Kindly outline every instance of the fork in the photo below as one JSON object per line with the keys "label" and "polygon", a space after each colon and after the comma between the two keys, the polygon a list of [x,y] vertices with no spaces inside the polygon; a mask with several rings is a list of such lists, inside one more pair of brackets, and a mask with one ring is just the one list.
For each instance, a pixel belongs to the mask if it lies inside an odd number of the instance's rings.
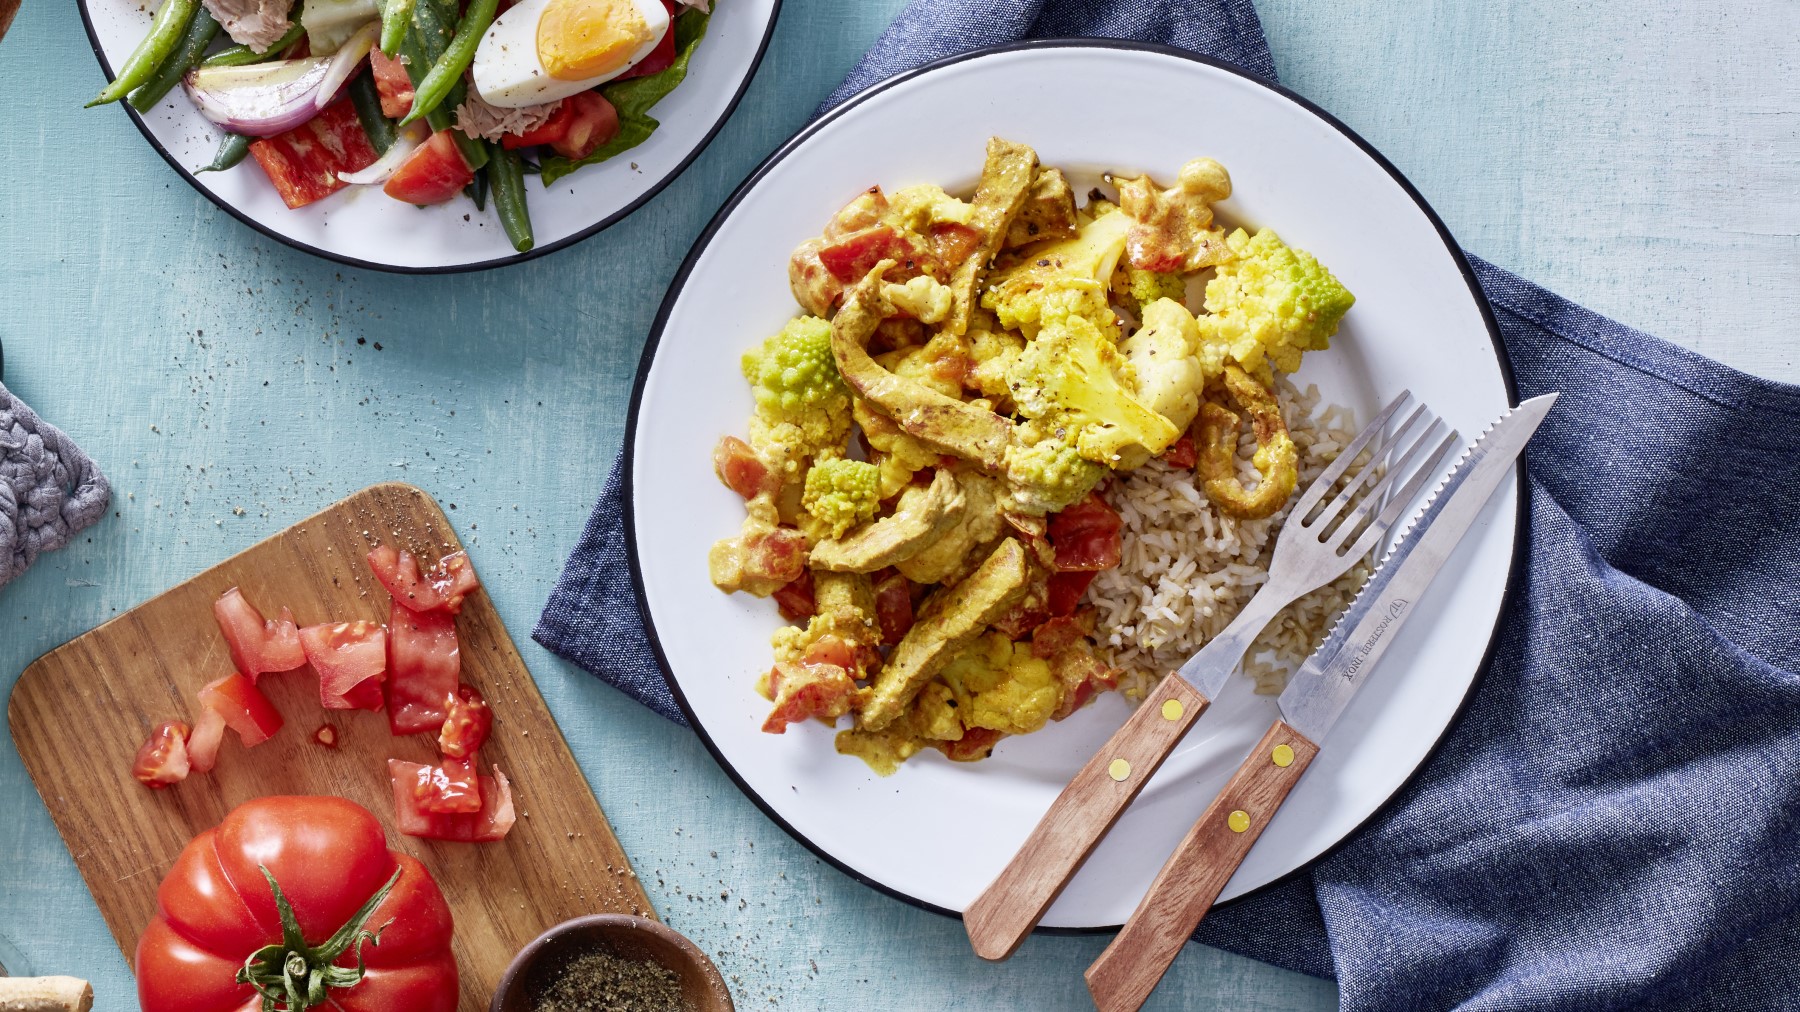
{"label": "fork", "polygon": [[998,877],[964,912],[965,927],[977,955],[1000,961],[1011,955],[1189,729],[1228,682],[1257,636],[1288,604],[1335,579],[1366,558],[1428,482],[1456,439],[1427,407],[1418,404],[1389,435],[1388,426],[1412,395],[1403,390],[1350,442],[1295,502],[1275,542],[1264,584],[1231,622],[1178,670],[1166,675],[1124,724],[1069,782]]}

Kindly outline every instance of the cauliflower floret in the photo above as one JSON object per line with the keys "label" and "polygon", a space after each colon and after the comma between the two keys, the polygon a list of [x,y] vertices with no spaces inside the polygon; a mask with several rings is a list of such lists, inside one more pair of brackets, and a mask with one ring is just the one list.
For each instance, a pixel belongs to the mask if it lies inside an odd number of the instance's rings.
{"label": "cauliflower floret", "polygon": [[929,183],[900,189],[888,198],[890,219],[922,235],[927,233],[931,225],[943,223],[971,225],[974,209],[973,205],[949,195],[940,187]]}
{"label": "cauliflower floret", "polygon": [[1065,294],[1051,293],[1042,300],[1041,330],[1026,346],[1008,377],[1018,412],[1061,432],[1088,461],[1115,467],[1123,466],[1122,452],[1135,447],[1157,456],[1178,438],[1182,429],[1135,399],[1133,369],[1098,327]]}
{"label": "cauliflower floret", "polygon": [[1013,507],[1024,514],[1039,516],[1060,510],[1084,498],[1109,472],[1105,466],[1084,459],[1066,436],[1059,439],[1053,428],[1028,420],[1016,429],[1017,439],[1005,452],[1006,475]]}
{"label": "cauliflower floret", "polygon": [[967,378],[967,385],[984,395],[997,401],[1009,401],[1012,394],[1005,378],[1025,345],[1023,338],[1014,332],[970,328],[969,332],[972,366]]}
{"label": "cauliflower floret", "polygon": [[818,462],[806,472],[803,505],[807,512],[829,531],[828,538],[841,538],[849,529],[873,517],[879,509],[881,499],[879,470],[874,464],[846,458],[833,458]]}
{"label": "cauliflower floret", "polygon": [[853,409],[854,418],[875,457],[879,473],[879,496],[884,499],[897,495],[909,485],[913,474],[924,467],[936,466],[941,456],[937,451],[900,429],[896,423],[862,399],[857,399]]}
{"label": "cauliflower floret", "polygon": [[1240,228],[1226,239],[1234,259],[1220,266],[1206,289],[1205,307],[1210,315],[1199,318],[1203,357],[1209,376],[1220,372],[1228,355],[1255,376],[1269,380],[1267,363],[1283,373],[1298,369],[1304,351],[1326,349],[1342,317],[1354,303],[1354,296],[1310,253],[1284,245],[1275,233],[1265,228],[1253,237]]}
{"label": "cauliflower floret", "polygon": [[993,273],[981,305],[994,311],[1003,328],[1021,330],[1030,338],[1040,324],[1044,303],[1055,294],[1066,299],[1071,292],[1079,294],[1081,313],[1104,331],[1117,327],[1107,300],[1107,290],[1125,246],[1125,237],[1133,222],[1113,209],[1084,224],[1076,238],[1036,244],[1019,250],[1019,263]]}
{"label": "cauliflower floret", "polygon": [[1062,699],[1062,687],[1047,661],[1034,655],[1028,645],[1015,645],[1002,633],[995,631],[980,636],[961,650],[948,664],[941,675],[955,693],[957,711],[965,728],[986,728],[1008,734],[1028,734],[1044,727]]}
{"label": "cauliflower floret", "polygon": [[[1143,405],[1163,416],[1179,430],[1185,431],[1197,416],[1207,377],[1198,355],[1200,339],[1195,317],[1179,302],[1165,297],[1145,305],[1141,327],[1122,342],[1118,349],[1132,367],[1135,378],[1134,394]],[[1120,467],[1128,469],[1143,464],[1151,455],[1141,447],[1124,450]]]}
{"label": "cauliflower floret", "polygon": [[851,424],[850,391],[837,370],[831,347],[831,324],[823,319],[807,316],[794,319],[759,347],[745,353],[741,365],[757,404],[750,428],[750,443],[790,481],[797,479],[806,458],[824,452],[841,453],[847,441]]}
{"label": "cauliflower floret", "polygon": [[920,275],[903,284],[887,283],[883,285],[882,294],[897,312],[910,316],[925,324],[935,324],[941,322],[948,314],[952,306],[953,298],[950,288],[928,275]]}

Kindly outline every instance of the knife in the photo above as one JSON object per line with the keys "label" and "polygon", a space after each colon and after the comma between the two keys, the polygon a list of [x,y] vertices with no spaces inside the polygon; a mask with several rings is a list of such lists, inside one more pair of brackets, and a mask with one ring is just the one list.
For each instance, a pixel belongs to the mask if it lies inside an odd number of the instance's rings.
{"label": "knife", "polygon": [[1472,525],[1558,397],[1548,394],[1524,402],[1501,417],[1469,450],[1392,548],[1319,648],[1296,672],[1277,701],[1281,714],[1169,858],[1126,924],[1084,975],[1100,1012],[1126,1012],[1140,1008],[1318,752],[1320,744],[1418,604],[1427,587]]}

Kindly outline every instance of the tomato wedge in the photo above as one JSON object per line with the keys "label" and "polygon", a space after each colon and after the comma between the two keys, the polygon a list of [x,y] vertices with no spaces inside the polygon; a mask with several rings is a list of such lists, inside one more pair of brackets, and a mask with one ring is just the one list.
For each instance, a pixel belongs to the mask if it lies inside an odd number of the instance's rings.
{"label": "tomato wedge", "polygon": [[391,606],[388,652],[387,708],[391,733],[400,735],[439,730],[448,714],[448,700],[455,695],[460,677],[460,656],[454,616],[441,611],[413,612],[396,599]]}
{"label": "tomato wedge", "polygon": [[423,206],[446,202],[460,194],[474,179],[474,174],[462,156],[448,129],[435,133],[404,161],[384,185],[383,190],[389,196],[407,203]]}
{"label": "tomato wedge", "polygon": [[465,842],[492,842],[505,838],[516,819],[509,781],[502,771],[495,767],[492,776],[478,776],[481,807],[477,813],[437,813],[425,809],[415,792],[422,772],[432,768],[420,764],[391,759],[387,762],[396,806],[396,826],[402,834],[421,838]]}
{"label": "tomato wedge", "polygon": [[188,725],[178,721],[165,721],[153,729],[137,753],[132,771],[134,778],[153,790],[166,788],[185,779],[191,767],[187,749]]}
{"label": "tomato wedge", "polygon": [[235,672],[203,687],[198,693],[201,705],[218,713],[230,729],[237,733],[245,747],[253,747],[262,743],[279,731],[284,722],[282,716],[249,678]]}
{"label": "tomato wedge", "polygon": [[367,558],[370,568],[394,601],[415,612],[442,611],[453,615],[459,612],[466,596],[480,588],[480,583],[465,552],[452,553],[440,560],[437,570],[428,574],[422,572],[417,559],[409,552],[383,544],[371,551]]}
{"label": "tomato wedge", "polygon": [[377,711],[383,708],[382,684],[387,670],[387,632],[375,622],[362,621],[315,625],[298,630],[307,661],[318,675],[321,704],[325,709],[360,709]]}
{"label": "tomato wedge", "polygon": [[579,161],[618,135],[620,128],[620,120],[616,109],[605,97],[594,91],[586,91],[564,99],[548,121],[532,130],[502,138],[502,145],[510,150],[547,145],[564,157]]}
{"label": "tomato wedge", "polygon": [[1115,567],[1120,563],[1122,549],[1122,518],[1098,492],[1092,492],[1083,500],[1049,517],[1048,536],[1055,549],[1055,565],[1058,572],[1106,570]]}
{"label": "tomato wedge", "polygon": [[377,48],[370,52],[370,66],[383,114],[392,119],[400,119],[409,113],[414,101],[415,87],[405,66],[398,58],[389,58]]}
{"label": "tomato wedge", "polygon": [[439,749],[444,756],[457,759],[472,757],[486,741],[491,731],[493,720],[491,709],[479,691],[466,684],[460,686],[455,694],[448,699],[448,712],[439,735]]}
{"label": "tomato wedge", "polygon": [[284,608],[277,620],[268,620],[233,586],[214,603],[215,616],[229,647],[234,666],[253,681],[262,674],[294,670],[307,663],[295,620],[291,612]]}

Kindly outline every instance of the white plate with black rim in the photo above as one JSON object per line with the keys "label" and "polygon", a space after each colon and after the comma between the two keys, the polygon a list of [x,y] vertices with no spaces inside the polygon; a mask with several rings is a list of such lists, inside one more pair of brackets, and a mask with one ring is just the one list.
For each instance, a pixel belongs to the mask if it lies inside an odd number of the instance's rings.
{"label": "white plate with black rim", "polygon": [[[1033,145],[1043,164],[1078,170],[1146,171],[1167,182],[1189,158],[1211,156],[1228,166],[1235,190],[1219,211],[1229,222],[1270,227],[1326,262],[1358,298],[1329,352],[1309,355],[1297,379],[1364,417],[1406,387],[1465,434],[1477,433],[1516,400],[1494,322],[1460,251],[1415,189],[1367,144],[1306,100],[1229,68],[1175,50],[1098,40],[1025,44],[958,57],[889,81],[817,121],[772,155],[735,194],[694,247],[663,304],[639,371],[626,438],[630,559],[646,626],[682,708],[727,773],[782,827],[845,872],[898,898],[957,915],[998,873],[1070,777],[1125,719],[1129,704],[1115,693],[1039,733],[1005,740],[983,762],[957,765],[928,749],[887,779],[833,750],[832,730],[811,721],[777,737],[758,730],[767,709],[754,684],[770,664],[769,634],[781,623],[772,602],[715,590],[705,564],[710,543],[737,532],[743,503],[712,476],[710,451],[721,434],[741,433],[753,406],[737,359],[798,312],[787,285],[787,255],[861,189],[934,182],[954,191],[972,187],[990,134]],[[1484,668],[1524,536],[1519,482],[1497,493],[1422,608],[1325,743],[1320,756],[1221,896],[1227,902],[1296,872],[1335,846],[1394,797],[1452,725]],[[1174,846],[1275,715],[1274,704],[1239,677],[1201,720],[1049,911],[1045,929],[1102,929],[1123,923]]]}
{"label": "white plate with black rim", "polygon": [[[223,134],[200,114],[180,87],[145,115],[119,104],[174,170],[204,196],[253,229],[296,248],[348,265],[405,273],[447,273],[503,266],[542,256],[581,241],[625,217],[675,179],[707,145],[737,105],[760,62],[777,19],[781,0],[722,0],[716,5],[682,83],[650,110],[661,125],[644,143],[604,162],[581,169],[545,189],[535,176],[527,176],[527,191],[536,244],[528,253],[517,253],[504,234],[491,201],[483,213],[465,198],[421,209],[387,197],[378,187],[349,187],[305,208],[289,209],[252,158],[224,172],[196,173],[215,158]],[[90,42],[108,80],[147,33],[154,5],[135,0],[78,0]]]}

